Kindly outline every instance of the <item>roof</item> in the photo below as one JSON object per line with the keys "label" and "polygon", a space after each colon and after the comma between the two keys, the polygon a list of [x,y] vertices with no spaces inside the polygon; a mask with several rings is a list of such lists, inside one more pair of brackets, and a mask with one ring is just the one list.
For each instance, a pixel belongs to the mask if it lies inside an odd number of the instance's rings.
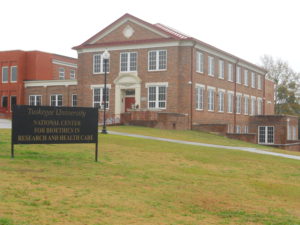
{"label": "roof", "polygon": [[[71,49],[77,50],[86,48],[90,48],[106,46],[121,45],[128,45],[146,43],[168,42],[171,41],[192,41],[195,43],[226,55],[236,60],[236,62],[243,62],[257,68],[258,69],[267,73],[265,69],[229,53],[197,39],[183,33],[175,29],[160,23],[152,24],[147,22],[127,13],[121,17],[111,24],[109,25],[99,32],[80,45],[74,47]],[[149,39],[130,41],[131,40],[125,41],[100,43],[93,43],[99,36],[103,35],[115,26],[116,26],[125,20],[130,20],[135,21],[144,25],[150,29],[155,30],[166,36],[161,38],[155,39]]]}

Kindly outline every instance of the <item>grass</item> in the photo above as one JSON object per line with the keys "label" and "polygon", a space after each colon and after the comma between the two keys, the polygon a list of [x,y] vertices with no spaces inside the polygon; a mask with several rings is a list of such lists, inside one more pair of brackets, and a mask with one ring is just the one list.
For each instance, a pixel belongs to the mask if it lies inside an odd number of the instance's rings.
{"label": "grass", "polygon": [[10,130],[0,130],[0,225],[7,225],[82,224],[94,225],[133,224],[197,225],[202,224],[237,224],[300,225],[300,162],[295,160],[243,152],[200,147],[111,135],[99,135],[100,163],[94,163],[94,145],[90,144],[64,145],[15,145],[15,159],[10,159]]}
{"label": "grass", "polygon": [[229,146],[245,147],[249,147],[261,149],[267,151],[282,153],[294,155],[299,155],[300,157],[300,152],[296,152],[283,150],[266,146],[249,143],[242,141],[232,139],[219,135],[212,134],[205,132],[194,131],[188,130],[182,131],[184,130],[166,130],[151,128],[136,126],[111,126],[107,130],[143,135],[157,137],[167,138],[171,139],[188,141],[204,143],[211,144],[215,144]]}

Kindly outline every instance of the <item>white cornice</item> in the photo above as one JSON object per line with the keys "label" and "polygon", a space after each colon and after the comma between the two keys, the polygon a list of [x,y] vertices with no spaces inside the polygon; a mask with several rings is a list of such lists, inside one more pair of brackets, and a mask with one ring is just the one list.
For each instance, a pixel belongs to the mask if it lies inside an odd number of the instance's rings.
{"label": "white cornice", "polygon": [[[95,85],[90,85],[91,90],[92,89],[99,88],[104,88],[104,84],[97,84]],[[106,88],[111,89],[111,84],[106,84]]]}
{"label": "white cornice", "polygon": [[164,86],[168,87],[168,82],[153,82],[149,83],[145,83],[145,87],[147,88],[151,86]]}
{"label": "white cornice", "polygon": [[134,23],[142,27],[163,37],[168,38],[169,36],[164,33],[145,25],[146,24],[141,23],[138,21],[131,18],[127,18],[123,20],[122,20],[100,35],[90,42],[90,44],[92,44],[96,43],[96,42],[104,37],[122,25],[129,21]]}
{"label": "white cornice", "polygon": [[78,84],[77,80],[35,80],[33,81],[24,81],[24,86],[25,88],[30,87],[37,87],[44,86],[42,87],[55,86],[67,86],[76,85]]}
{"label": "white cornice", "polygon": [[77,67],[77,64],[66,62],[54,59],[53,58],[52,63],[55,64],[65,66],[72,67],[77,69],[78,65]]}
{"label": "white cornice", "polygon": [[108,47],[106,46],[102,47],[88,48],[77,50],[78,54],[84,53],[99,52],[103,51],[106,49],[109,51],[130,50],[139,49],[153,48],[172,47],[177,46],[181,46],[180,43],[180,41],[171,41],[173,42],[169,42],[151,43],[140,44],[126,45],[114,46]]}

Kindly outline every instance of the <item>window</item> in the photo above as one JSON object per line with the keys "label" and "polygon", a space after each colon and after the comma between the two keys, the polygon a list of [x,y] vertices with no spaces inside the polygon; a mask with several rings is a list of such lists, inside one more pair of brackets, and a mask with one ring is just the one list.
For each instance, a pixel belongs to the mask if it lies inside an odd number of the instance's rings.
{"label": "window", "polygon": [[236,97],[236,112],[237,114],[241,114],[241,100],[242,96],[239,94],[237,94]]}
{"label": "window", "polygon": [[[109,59],[105,60],[103,60],[102,53],[98,53],[93,55],[93,74],[98,74],[105,73],[105,70],[106,68],[106,72],[109,73]],[[107,65],[106,66],[105,68],[105,61]]]}
{"label": "window", "polygon": [[218,111],[220,112],[224,112],[224,92],[226,91],[222,90],[219,90],[218,93]]}
{"label": "window", "polygon": [[10,96],[10,100],[11,104],[10,107],[12,112],[14,106],[17,104],[17,97],[15,96]]}
{"label": "window", "polygon": [[256,102],[256,98],[255,97],[251,97],[251,115],[255,115],[256,113],[256,106],[255,108]]}
{"label": "window", "polygon": [[249,133],[249,128],[246,124],[246,126],[244,126],[244,133]]}
{"label": "window", "polygon": [[73,79],[77,79],[76,78],[75,70],[70,70],[70,79],[75,80]]}
{"label": "window", "polygon": [[204,57],[203,53],[199,52],[197,52],[197,57],[196,61],[197,59],[196,66],[196,71],[200,73],[203,73],[204,71]]}
{"label": "window", "polygon": [[262,88],[262,84],[261,75],[257,75],[257,88],[261,90]]}
{"label": "window", "polygon": [[292,140],[292,126],[288,125],[290,124],[288,122],[287,131],[287,140]]}
{"label": "window", "polygon": [[165,109],[166,107],[166,97],[167,87],[165,86],[149,86],[148,89],[148,108],[151,109]]}
{"label": "window", "polygon": [[6,96],[2,96],[2,100],[1,105],[3,108],[7,108],[8,106],[8,97]]}
{"label": "window", "polygon": [[8,67],[2,67],[2,83],[7,83],[8,81]]}
{"label": "window", "polygon": [[238,67],[236,69],[236,83],[242,84],[241,83],[241,69],[242,68]]}
{"label": "window", "polygon": [[77,96],[78,95],[74,94],[72,96],[72,107],[76,107],[77,105]]}
{"label": "window", "polygon": [[55,95],[51,95],[50,98],[50,106],[62,106],[63,104],[63,96],[59,94]]}
{"label": "window", "polygon": [[30,95],[29,98],[29,105],[36,106],[40,106],[42,101],[42,96],[38,95]]}
{"label": "window", "polygon": [[298,139],[297,136],[297,130],[296,126],[293,126],[293,138],[292,136],[293,140],[297,140]]}
{"label": "window", "polygon": [[257,100],[257,114],[260,115],[262,114],[262,100],[263,99],[259,98]]}
{"label": "window", "polygon": [[120,71],[123,72],[133,72],[137,71],[137,53],[135,52],[124,52],[120,54],[120,59],[121,57],[120,64]]}
{"label": "window", "polygon": [[106,91],[104,91],[104,88],[100,87],[102,88],[94,88],[93,91],[93,107],[100,108],[100,109],[104,109],[104,100],[106,100],[105,108],[108,109],[109,109],[109,88],[106,87]]}
{"label": "window", "polygon": [[199,110],[203,110],[204,106],[204,86],[197,86],[196,89],[196,109]]}
{"label": "window", "polygon": [[274,142],[274,127],[268,126],[259,126],[258,129],[259,129],[258,134],[259,132],[259,143],[262,144],[273,144]]}
{"label": "window", "polygon": [[219,77],[220,79],[224,79],[224,61],[223,60],[219,60]]}
{"label": "window", "polygon": [[208,75],[210,76],[214,76],[214,57],[209,56],[208,59]]}
{"label": "window", "polygon": [[240,125],[236,125],[236,133],[241,133],[241,129]]}
{"label": "window", "polygon": [[11,69],[11,74],[10,81],[13,82],[17,82],[17,66],[12,66]]}
{"label": "window", "polygon": [[247,115],[249,114],[249,96],[246,96],[245,94],[244,99],[244,114]]}
{"label": "window", "polygon": [[233,65],[229,63],[228,66],[228,81],[234,82],[233,81]]}
{"label": "window", "polygon": [[255,78],[255,74],[253,71],[251,74],[251,87],[254,88],[255,88],[255,84],[256,80]]}
{"label": "window", "polygon": [[153,71],[166,70],[167,66],[167,51],[165,50],[158,50],[154,51],[149,51],[148,56],[148,69],[149,71]]}
{"label": "window", "polygon": [[212,88],[209,88],[208,86],[208,111],[214,111],[214,90],[216,89]]}
{"label": "window", "polygon": [[63,68],[59,68],[59,80],[64,80],[65,78],[65,69]]}
{"label": "window", "polygon": [[228,113],[232,113],[233,111],[233,93],[232,92],[228,92],[227,95],[228,99],[227,104],[227,108],[228,106],[227,111]]}
{"label": "window", "polygon": [[247,86],[248,86],[248,70],[245,69],[244,72],[244,85]]}

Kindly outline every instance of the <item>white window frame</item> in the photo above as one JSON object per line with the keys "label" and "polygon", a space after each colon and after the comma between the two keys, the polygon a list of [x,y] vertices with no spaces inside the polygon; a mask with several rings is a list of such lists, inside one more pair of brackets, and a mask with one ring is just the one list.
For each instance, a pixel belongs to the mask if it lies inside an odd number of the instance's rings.
{"label": "white window frame", "polygon": [[247,69],[244,69],[244,86],[248,86],[249,84],[248,85],[249,81],[249,73]]}
{"label": "white window frame", "polygon": [[224,112],[225,100],[225,90],[223,89],[218,89],[218,112]]}
{"label": "white window frame", "polygon": [[297,126],[293,126],[293,138],[292,136],[293,140],[297,140],[298,139],[297,136]]}
{"label": "white window frame", "polygon": [[70,78],[71,80],[75,80],[76,78],[76,71],[72,69],[70,71]]}
{"label": "white window frame", "polygon": [[244,115],[249,115],[249,95],[244,95]]}
{"label": "white window frame", "polygon": [[240,125],[236,125],[236,133],[241,133],[241,126]]}
{"label": "white window frame", "polygon": [[[261,144],[274,144],[275,131],[275,127],[273,126],[258,126],[258,143]],[[265,128],[264,137],[265,141],[264,142],[260,141],[261,137],[260,139],[261,136],[260,129],[261,128],[263,127]],[[272,134],[273,132],[272,139],[274,141],[270,142],[269,140],[269,137],[268,132],[269,134],[269,128],[272,128]]]}
{"label": "white window frame", "polygon": [[251,115],[256,115],[256,97],[255,96],[251,96]]}
{"label": "white window frame", "polygon": [[197,54],[196,61],[196,72],[201,73],[203,74],[204,72],[204,54],[201,52],[197,51],[196,56]]}
{"label": "white window frame", "polygon": [[[42,95],[29,95],[29,105],[36,106],[41,106],[42,104]],[[37,98],[40,98],[40,104],[37,104],[38,100],[37,102]],[[34,98],[32,103],[31,99],[33,97]]]}
{"label": "white window frame", "polygon": [[233,113],[233,109],[234,93],[232,91],[228,91],[227,94],[227,112],[229,113]]}
{"label": "white window frame", "polygon": [[205,89],[205,85],[197,84],[196,85],[196,110],[203,111],[204,109],[204,97]]}
{"label": "white window frame", "polygon": [[65,68],[60,67],[59,70],[59,80],[65,80]]}
{"label": "white window frame", "polygon": [[262,113],[262,107],[263,109],[262,105],[263,101],[262,103],[262,98],[258,97],[257,100],[257,115],[261,115]]}
{"label": "white window frame", "polygon": [[[103,108],[104,102],[104,85],[94,85],[96,86],[92,86],[93,96],[92,103],[92,107],[100,108],[98,109],[100,110],[104,110],[104,106]],[[108,96],[106,102],[106,110],[109,110],[110,102],[110,93],[111,85],[108,84],[106,87]],[[99,97],[99,101],[95,101],[95,90],[98,89],[100,90]],[[95,104],[99,104],[99,107],[95,106]]]}
{"label": "white window frame", "polygon": [[228,81],[233,82],[233,64],[229,63],[228,64]]}
{"label": "white window frame", "polygon": [[244,127],[244,133],[247,133],[245,134],[249,133],[249,127],[250,126],[246,125]]}
{"label": "white window frame", "polygon": [[[63,106],[63,95],[61,94],[52,94],[51,96],[50,94],[50,106],[60,107]],[[53,101],[55,101],[55,105],[53,105],[51,104],[52,102],[52,98],[51,100],[52,96],[55,96],[55,100]],[[61,96],[61,105],[58,105],[59,101],[58,97]]]}
{"label": "white window frame", "polygon": [[[10,82],[12,83],[16,83],[18,79],[18,71],[17,66],[11,66],[10,71]],[[13,68],[16,68],[16,80],[13,80]]]}
{"label": "white window frame", "polygon": [[[148,71],[166,71],[167,69],[167,50],[150,50],[152,51],[148,51]],[[151,63],[150,62],[151,58],[150,55],[151,53],[155,53],[155,67],[154,69],[150,68]],[[165,52],[165,56],[164,58],[160,58],[160,52]],[[164,67],[162,68],[160,68],[161,63],[163,63]]]}
{"label": "white window frame", "polygon": [[255,82],[256,84],[256,74],[253,72],[251,72],[251,87],[254,88],[256,87]]}
{"label": "white window frame", "polygon": [[236,69],[236,83],[241,84],[241,67],[237,66]]}
{"label": "white window frame", "polygon": [[[9,79],[9,71],[8,66],[3,66],[2,69],[2,83],[8,83]],[[5,82],[4,79],[4,69],[7,69],[7,79]]]}
{"label": "white window frame", "polygon": [[242,109],[241,105],[242,107],[242,94],[240,93],[236,93],[236,114],[241,114]]}
{"label": "white window frame", "polygon": [[[138,62],[138,53],[136,52],[121,52],[120,55],[120,72],[123,73],[133,72],[137,72]],[[122,55],[127,55],[127,62],[123,62],[122,61]],[[131,58],[131,54],[135,54],[135,61],[132,61]],[[126,64],[126,68],[128,69],[124,70],[122,67],[122,65],[124,63]],[[133,62],[135,69],[131,69],[131,65]]]}
{"label": "white window frame", "polygon": [[[105,73],[104,69],[105,65],[105,61],[102,56],[104,54],[102,53],[96,53],[94,54],[93,55],[93,74],[103,74]],[[106,73],[108,74],[110,70],[110,59],[107,59],[107,64],[106,69],[107,69]],[[97,67],[97,71],[96,69]]]}
{"label": "white window frame", "polygon": [[262,88],[262,81],[261,77],[263,77],[261,75],[257,74],[257,87],[260,91]]}
{"label": "white window frame", "polygon": [[[149,83],[147,84],[146,82],[146,88],[148,89],[147,91],[148,95],[147,100],[147,105],[148,109],[152,110],[159,109],[166,109],[167,107],[167,97],[168,87],[167,83]],[[155,90],[155,98],[154,100],[150,100],[150,88],[154,88]],[[160,93],[160,87],[164,87],[165,89],[165,93],[164,99],[160,99],[160,98],[163,93]],[[164,107],[162,107],[161,108],[160,103],[164,103]],[[152,105],[150,108],[150,103],[154,103],[154,104],[153,108]]]}
{"label": "white window frame", "polygon": [[219,63],[219,74],[218,78],[220,79],[224,79],[225,64],[223,59],[222,61],[220,58]]}
{"label": "white window frame", "polygon": [[213,112],[214,110],[215,96],[215,92],[216,88],[214,87],[212,87],[208,86],[207,88],[207,92],[208,106],[208,110],[209,112]]}
{"label": "white window frame", "polygon": [[215,67],[214,58],[213,56],[208,56],[208,75],[213,77],[215,72],[215,68],[213,67]]}

